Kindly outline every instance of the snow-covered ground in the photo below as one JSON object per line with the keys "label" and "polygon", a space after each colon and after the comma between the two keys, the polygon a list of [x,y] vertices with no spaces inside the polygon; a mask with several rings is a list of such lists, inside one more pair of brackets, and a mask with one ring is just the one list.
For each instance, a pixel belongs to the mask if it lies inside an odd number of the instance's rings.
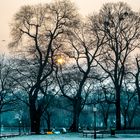
{"label": "snow-covered ground", "polygon": [[[82,134],[74,133],[68,133],[68,134],[52,135],[40,135],[20,136],[9,138],[2,138],[2,140],[92,140],[95,138],[88,136],[87,138],[82,136]],[[97,138],[97,140],[140,140],[140,134],[136,134],[138,135],[134,134],[133,135],[131,134],[124,134],[118,135],[118,134],[114,137],[109,136],[111,135],[104,135],[104,138],[100,137]]]}

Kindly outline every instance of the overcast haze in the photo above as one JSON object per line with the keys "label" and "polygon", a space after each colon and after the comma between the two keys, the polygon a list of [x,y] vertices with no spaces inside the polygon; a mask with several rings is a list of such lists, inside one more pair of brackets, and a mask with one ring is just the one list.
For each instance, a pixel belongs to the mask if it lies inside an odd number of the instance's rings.
{"label": "overcast haze", "polygon": [[[53,1],[54,0],[0,0],[0,22],[0,49],[1,51],[5,51],[4,46],[6,46],[8,44],[10,36],[10,28],[9,26],[12,20],[13,15],[17,12],[22,5],[33,4],[41,3],[45,3]],[[74,2],[75,2],[78,8],[79,8],[79,12],[84,16],[89,14],[90,13],[94,12],[98,12],[100,8],[101,8],[104,3],[111,2],[117,2],[121,0],[70,0]],[[122,0],[123,2],[127,2],[132,9],[136,11],[139,11],[140,7],[140,0]],[[4,40],[6,41],[3,41]]]}

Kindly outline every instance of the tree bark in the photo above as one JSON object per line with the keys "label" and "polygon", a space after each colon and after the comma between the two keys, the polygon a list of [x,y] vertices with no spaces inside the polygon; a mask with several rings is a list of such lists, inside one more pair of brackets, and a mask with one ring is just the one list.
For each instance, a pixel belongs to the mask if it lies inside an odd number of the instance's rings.
{"label": "tree bark", "polygon": [[124,129],[126,129],[127,123],[127,119],[126,110],[124,113]]}
{"label": "tree bark", "polygon": [[51,125],[51,116],[48,112],[47,115],[47,123],[48,131],[50,131]]}
{"label": "tree bark", "polygon": [[35,108],[31,107],[30,108],[30,113],[31,127],[31,134],[40,134],[40,115],[37,113],[39,112],[33,109]]}
{"label": "tree bark", "polygon": [[41,115],[39,110],[37,110],[36,106],[35,102],[36,104],[35,100],[36,102],[36,98],[33,98],[33,96],[28,98],[31,98],[29,99],[30,107],[29,105],[30,116],[31,130],[31,134],[40,134],[40,127]]}
{"label": "tree bark", "polygon": [[74,132],[78,132],[79,118],[79,114],[78,113],[74,113],[73,118],[73,122],[71,126],[70,127],[70,131]]}
{"label": "tree bark", "polygon": [[33,104],[30,106],[30,113],[31,127],[31,134],[40,134],[40,119],[41,121],[40,115],[36,109],[35,108]]}
{"label": "tree bark", "polygon": [[116,128],[117,130],[121,130],[121,113],[120,100],[120,89],[121,88],[117,87],[116,92],[116,105],[115,103],[116,107]]}
{"label": "tree bark", "polygon": [[138,96],[138,99],[140,105],[140,92],[139,79],[139,71],[138,71],[135,77],[136,78],[135,83]]}
{"label": "tree bark", "polygon": [[77,96],[75,100],[74,102],[75,102],[73,106],[73,111],[74,109],[73,114],[73,121],[71,126],[70,126],[69,130],[73,132],[78,132],[79,122],[79,118],[81,110],[81,98],[80,100]]}
{"label": "tree bark", "polygon": [[108,118],[109,117],[104,117],[104,124],[105,128],[108,128],[108,122],[107,124]]}

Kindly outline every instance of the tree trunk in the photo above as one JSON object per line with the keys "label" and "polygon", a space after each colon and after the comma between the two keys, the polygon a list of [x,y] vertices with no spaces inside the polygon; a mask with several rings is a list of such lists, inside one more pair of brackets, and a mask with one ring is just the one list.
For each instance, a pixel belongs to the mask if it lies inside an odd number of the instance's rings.
{"label": "tree trunk", "polygon": [[108,122],[107,124],[108,119],[109,118],[104,116],[104,124],[105,128],[108,128]]}
{"label": "tree trunk", "polygon": [[51,116],[48,112],[47,115],[47,123],[48,131],[50,131],[51,123]]}
{"label": "tree trunk", "polygon": [[132,126],[132,124],[133,120],[128,120],[128,124],[129,126],[127,127],[131,128]]}
{"label": "tree trunk", "polygon": [[78,132],[79,122],[79,118],[81,110],[81,101],[78,97],[74,102],[73,107],[73,122],[69,129],[70,129],[70,131],[74,132]]}
{"label": "tree trunk", "polygon": [[30,111],[31,127],[31,134],[40,134],[40,117],[37,113],[39,112],[36,111],[32,112],[34,111]]}
{"label": "tree trunk", "polygon": [[79,120],[79,113],[75,112],[73,115],[73,122],[71,126],[70,127],[70,131],[74,132],[78,132]]}
{"label": "tree trunk", "polygon": [[126,129],[127,123],[126,112],[124,115],[124,129]]}
{"label": "tree trunk", "polygon": [[116,128],[117,130],[121,130],[121,113],[120,100],[120,90],[118,87],[116,90],[116,105],[115,103],[116,107]]}
{"label": "tree trunk", "polygon": [[31,128],[31,134],[39,134],[40,132],[40,123],[41,119],[40,114],[36,109],[35,104],[35,102],[30,102],[30,114]]}
{"label": "tree trunk", "polygon": [[138,96],[138,99],[140,105],[140,92],[139,79],[139,71],[138,71],[135,78],[136,78],[135,83]]}

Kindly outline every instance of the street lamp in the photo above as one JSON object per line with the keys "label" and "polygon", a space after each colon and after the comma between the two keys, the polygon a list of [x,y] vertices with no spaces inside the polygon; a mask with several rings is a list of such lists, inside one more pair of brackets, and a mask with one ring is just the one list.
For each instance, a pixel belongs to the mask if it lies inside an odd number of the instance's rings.
{"label": "street lamp", "polygon": [[57,61],[58,64],[63,64],[64,63],[64,59],[62,58],[58,58]]}
{"label": "street lamp", "polygon": [[94,105],[93,109],[94,115],[94,139],[96,139],[96,115],[97,109]]}
{"label": "street lamp", "polygon": [[16,114],[15,117],[17,119],[18,123],[18,127],[19,135],[21,135],[21,125],[22,123],[20,114]]}
{"label": "street lamp", "polygon": [[17,118],[18,124],[18,132],[20,136],[21,134],[21,122],[20,118]]}
{"label": "street lamp", "polygon": [[64,58],[61,56],[59,57],[58,57],[56,61],[60,68],[61,73],[62,71],[62,66],[65,62]]}

